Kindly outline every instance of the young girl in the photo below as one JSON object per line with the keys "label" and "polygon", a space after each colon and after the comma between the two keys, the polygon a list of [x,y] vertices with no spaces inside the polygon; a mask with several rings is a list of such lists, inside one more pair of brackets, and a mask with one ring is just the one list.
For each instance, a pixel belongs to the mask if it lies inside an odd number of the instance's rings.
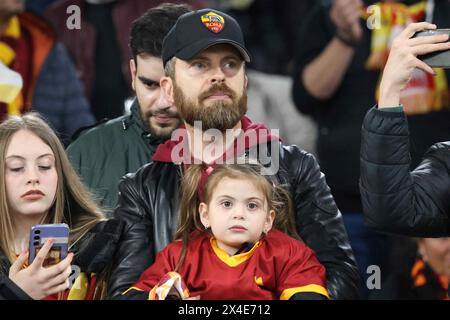
{"label": "young girl", "polygon": [[[194,165],[187,170],[182,182],[180,213],[180,224],[175,238],[182,241],[176,241],[168,246],[158,254],[153,265],[144,272],[138,282],[123,294],[127,298],[161,299],[168,298],[177,287],[177,292],[182,298],[195,297],[202,299],[323,299],[328,298],[328,293],[325,287],[325,269],[318,261],[312,251],[299,240],[294,228],[291,204],[288,193],[260,174],[261,166],[251,165],[224,164],[216,166],[202,188],[202,166]],[[186,285],[181,285],[177,279],[177,272]]]}
{"label": "young girl", "polygon": [[[0,124],[0,299],[88,299],[101,294],[99,285],[95,276],[91,277],[91,273],[102,273],[105,265],[112,255],[120,232],[120,225],[115,221],[105,221],[102,214],[70,165],[62,145],[50,127],[34,113],[18,117],[12,117]],[[28,241],[32,225],[50,223],[65,223],[69,225],[69,250],[76,253],[69,253],[67,257],[56,265],[45,268],[43,264],[52,244],[51,240],[47,241],[32,263],[28,267]],[[69,292],[69,278],[72,260],[82,271],[76,281],[76,285]],[[99,238],[103,241],[100,247],[97,243]]]}

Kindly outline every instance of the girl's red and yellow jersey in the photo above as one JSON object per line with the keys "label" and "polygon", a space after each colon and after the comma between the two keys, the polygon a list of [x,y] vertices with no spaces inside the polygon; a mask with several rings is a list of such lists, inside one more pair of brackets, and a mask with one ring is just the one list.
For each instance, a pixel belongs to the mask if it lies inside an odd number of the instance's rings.
{"label": "girl's red and yellow jersey", "polygon": [[[189,241],[186,257],[178,271],[182,277],[192,297],[197,296],[201,299],[218,300],[264,300],[279,299],[286,300],[298,293],[316,293],[328,297],[328,293],[325,284],[325,269],[318,261],[313,251],[300,241],[296,240],[277,230],[271,230],[268,235],[258,242],[247,252],[231,256],[217,246],[216,241],[207,234],[200,234],[194,239]],[[125,292],[124,295],[131,294],[134,290],[150,292],[167,272],[173,271],[179,260],[182,249],[182,241],[175,241],[159,253],[153,265],[142,274],[138,282]]]}

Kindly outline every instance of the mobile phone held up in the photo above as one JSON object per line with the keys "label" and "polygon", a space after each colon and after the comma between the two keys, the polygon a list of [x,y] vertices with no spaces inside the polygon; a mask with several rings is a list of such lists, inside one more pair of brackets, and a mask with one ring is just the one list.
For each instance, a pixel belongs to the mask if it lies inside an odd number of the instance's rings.
{"label": "mobile phone held up", "polygon": [[68,225],[63,223],[64,224],[41,224],[32,226],[30,234],[29,247],[29,265],[32,263],[39,251],[45,243],[50,238],[54,240],[53,244],[43,264],[44,267],[56,264],[63,260],[68,255],[68,247],[69,229]]}
{"label": "mobile phone held up", "polygon": [[[419,59],[423,61],[431,67],[434,68],[440,67],[441,68],[450,68],[450,50],[446,50],[444,51],[440,51],[424,55],[418,56]],[[430,36],[442,34],[446,34],[450,36],[450,29],[437,29],[433,30],[429,30],[418,32],[413,36],[415,37]]]}

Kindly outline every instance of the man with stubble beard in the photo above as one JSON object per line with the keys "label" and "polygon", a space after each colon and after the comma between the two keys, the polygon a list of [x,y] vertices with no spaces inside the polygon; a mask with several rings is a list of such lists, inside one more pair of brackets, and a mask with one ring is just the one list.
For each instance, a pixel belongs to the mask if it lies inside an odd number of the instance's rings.
{"label": "man with stubble beard", "polygon": [[327,288],[332,298],[341,299],[356,299],[358,278],[356,267],[341,216],[319,167],[313,156],[295,146],[285,146],[262,124],[252,123],[245,115],[247,109],[246,100],[247,78],[245,72],[245,63],[251,60],[245,47],[242,32],[236,21],[228,15],[213,9],[204,9],[182,15],[165,38],[163,44],[163,60],[166,76],[159,81],[162,89],[178,109],[185,124],[172,135],[172,139],[159,146],[153,157],[153,162],[143,167],[133,174],[128,175],[120,182],[118,204],[114,212],[114,217],[126,222],[126,227],[112,266],[108,295],[113,298],[130,298],[128,289],[136,282],[143,271],[154,261],[156,254],[172,242],[177,225],[179,204],[179,185],[184,171],[193,163],[202,164],[204,168],[198,191],[200,199],[204,183],[216,164],[257,150],[259,160],[264,156],[259,150],[270,150],[269,159],[278,164],[266,163],[266,167],[276,167],[271,173],[276,181],[286,187],[290,192],[293,200],[297,230],[306,244],[315,251],[316,255],[327,271]]}
{"label": "man with stubble beard", "polygon": [[134,172],[143,165],[149,162],[158,145],[170,137],[173,130],[179,126],[181,121],[177,108],[169,100],[160,87],[159,82],[164,75],[164,71],[161,56],[163,38],[174,24],[179,16],[189,11],[190,7],[185,5],[163,4],[149,10],[139,18],[133,22],[130,37],[130,46],[133,57],[130,61],[130,67],[133,89],[136,94],[136,98],[133,102],[130,114],[119,117],[100,124],[86,131],[68,147],[67,151],[72,164],[82,178],[84,182],[96,196],[100,204],[109,216],[116,204],[119,180],[124,175],[130,172]]}

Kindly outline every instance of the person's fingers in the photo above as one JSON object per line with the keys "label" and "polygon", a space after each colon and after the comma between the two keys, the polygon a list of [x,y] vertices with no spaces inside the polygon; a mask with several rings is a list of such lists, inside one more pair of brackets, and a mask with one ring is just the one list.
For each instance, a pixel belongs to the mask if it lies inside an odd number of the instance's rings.
{"label": "person's fingers", "polygon": [[70,282],[68,278],[64,283],[58,285],[47,290],[47,295],[50,295],[65,291],[65,290],[69,288],[70,284]]}
{"label": "person's fingers", "polygon": [[360,17],[360,12],[359,7],[351,5],[353,6],[344,7],[340,13],[341,20],[342,19],[353,19],[353,20]]}
{"label": "person's fingers", "polygon": [[24,250],[14,262],[11,266],[10,269],[9,274],[11,275],[16,273],[20,271],[27,260],[29,255],[28,250],[25,251]]}
{"label": "person's fingers", "polygon": [[47,268],[46,268],[45,276],[48,280],[62,273],[69,267],[69,269],[73,258],[73,253],[69,253],[65,259],[58,263],[54,265]]}
{"label": "person's fingers", "polygon": [[405,40],[410,38],[417,32],[425,30],[432,30],[437,28],[436,24],[432,24],[427,22],[420,22],[418,23],[412,23],[407,26],[398,36],[397,38],[400,40]]}
{"label": "person's fingers", "polygon": [[422,55],[434,52],[442,51],[450,49],[450,42],[446,42],[444,43],[425,44],[423,45],[412,47],[411,50],[412,54],[416,56],[418,55]]}
{"label": "person's fingers", "polygon": [[359,10],[355,7],[351,6],[349,7],[343,8],[341,11],[336,13],[337,15],[336,19],[338,20],[338,25],[344,27],[348,27],[352,24],[360,19],[360,15]]}
{"label": "person's fingers", "polygon": [[357,8],[352,5],[350,5],[352,0],[336,0],[338,1],[334,1],[333,6],[330,13],[333,21],[336,26],[340,29],[345,29],[349,24],[345,18],[347,14],[352,12],[357,11]]}
{"label": "person's fingers", "polygon": [[432,75],[434,75],[436,74],[434,70],[428,65],[424,62],[418,59],[417,59],[416,63],[416,67]]}
{"label": "person's fingers", "polygon": [[43,264],[54,242],[54,239],[47,239],[46,241],[36,256],[34,260],[30,266],[30,268],[34,269],[42,267]]}
{"label": "person's fingers", "polygon": [[414,46],[426,44],[437,43],[445,42],[445,41],[449,40],[449,36],[445,34],[437,34],[439,35],[428,36],[418,37],[409,39],[405,42],[410,46]]}
{"label": "person's fingers", "polygon": [[355,39],[360,39],[362,37],[363,33],[363,31],[361,27],[358,22],[357,22],[352,25],[352,34]]}
{"label": "person's fingers", "polygon": [[66,282],[66,281],[69,277],[72,271],[70,266],[68,266],[65,271],[61,273],[48,280],[46,284],[46,288],[52,288],[60,285]]}
{"label": "person's fingers", "polygon": [[333,3],[333,8],[338,11],[342,10],[344,8],[348,7],[352,0],[334,0]]}

